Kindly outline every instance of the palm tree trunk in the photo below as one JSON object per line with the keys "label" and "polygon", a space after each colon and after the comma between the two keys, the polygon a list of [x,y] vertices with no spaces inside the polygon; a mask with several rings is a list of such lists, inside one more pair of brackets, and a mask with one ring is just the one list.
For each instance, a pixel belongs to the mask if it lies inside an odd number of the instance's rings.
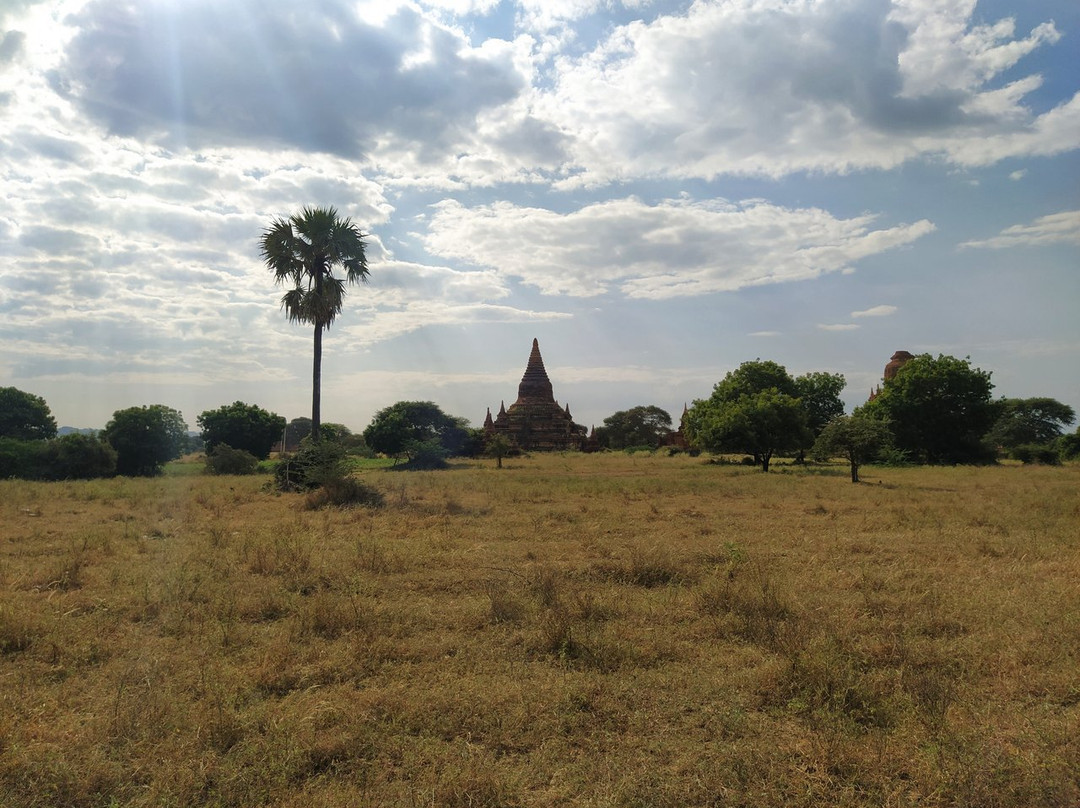
{"label": "palm tree trunk", "polygon": [[314,332],[313,388],[312,397],[312,441],[316,443],[320,442],[321,408],[321,371],[322,349],[322,324],[316,324]]}

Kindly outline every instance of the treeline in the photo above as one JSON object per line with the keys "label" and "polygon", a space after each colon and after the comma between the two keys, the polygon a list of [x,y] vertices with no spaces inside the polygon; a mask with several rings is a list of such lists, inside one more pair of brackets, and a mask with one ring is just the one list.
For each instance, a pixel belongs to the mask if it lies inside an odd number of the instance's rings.
{"label": "treeline", "polygon": [[163,405],[140,406],[116,411],[104,429],[95,434],[72,433],[58,437],[56,422],[43,398],[11,387],[0,388],[0,478],[16,478],[36,480],[90,479],[117,475],[148,476],[160,473],[166,462],[201,444],[193,442],[180,412]]}
{"label": "treeline", "polygon": [[696,401],[683,418],[689,444],[716,453],[746,453],[766,471],[774,455],[803,456],[808,452],[819,458],[843,456],[851,463],[852,480],[857,482],[859,465],[883,458],[893,463],[959,464],[995,462],[1001,455],[1027,462],[1055,463],[1080,456],[1080,431],[1069,436],[1063,431],[1077,420],[1072,408],[1051,398],[993,399],[990,373],[972,366],[969,359],[924,354],[907,361],[892,378],[885,380],[877,395],[847,416],[838,396],[845,382],[841,375],[819,373],[793,378],[776,362],[758,360],[744,363],[716,384],[710,398]]}
{"label": "treeline", "polygon": [[892,463],[988,463],[1006,457],[1026,462],[1055,463],[1080,456],[1080,431],[1067,435],[1064,429],[1077,421],[1073,408],[1049,397],[992,399],[991,374],[955,357],[924,354],[905,363],[893,378],[886,380],[875,397],[846,416],[840,394],[846,385],[843,375],[818,372],[794,377],[780,364],[765,359],[745,362],[718,382],[709,398],[697,400],[686,411],[676,433],[669,414],[656,406],[640,406],[608,416],[595,434],[601,448],[632,450],[666,446],[723,454],[742,454],[767,472],[773,457],[816,458],[844,457],[851,463],[852,479],[857,481],[859,465],[880,459]]}
{"label": "treeline", "polygon": [[[205,412],[200,418],[207,418],[207,427],[199,438],[191,437],[181,412],[161,404],[133,407],[116,411],[103,430],[94,434],[74,433],[58,436],[56,422],[44,398],[10,387],[0,388],[0,477],[39,480],[89,479],[116,476],[153,476],[161,473],[166,463],[188,452],[202,450],[207,438],[216,439],[220,411]],[[259,408],[240,405],[251,418],[245,419],[245,430],[229,437],[240,445],[254,437],[250,428],[256,423],[270,423],[277,429],[276,417]]]}
{"label": "treeline", "polygon": [[[408,468],[438,468],[451,456],[477,456],[485,451],[482,430],[470,428],[466,420],[445,414],[434,402],[401,401],[378,412],[363,434],[355,434],[343,424],[321,423],[315,439],[312,419],[303,417],[289,421],[256,405],[238,401],[201,413],[196,420],[201,433],[194,438],[180,412],[160,404],[118,409],[104,429],[95,434],[74,433],[57,437],[57,425],[44,398],[9,387],[0,389],[0,479],[61,480],[122,476],[155,476],[163,471],[165,464],[190,452],[205,451],[206,471],[216,474],[242,474],[255,472],[274,449],[294,455],[280,475],[282,487],[304,487],[313,479],[349,456],[372,456],[377,453],[398,459]],[[296,469],[305,470],[298,478]]]}
{"label": "treeline", "polygon": [[[693,401],[675,430],[669,412],[649,404],[614,413],[594,432],[594,448],[617,450],[669,448],[745,455],[766,472],[775,456],[848,459],[854,482],[861,464],[881,460],[893,463],[988,463],[1004,456],[1027,462],[1055,463],[1080,457],[1080,431],[1065,433],[1076,420],[1074,409],[1051,398],[992,399],[991,374],[955,357],[923,355],[912,358],[884,383],[875,397],[848,415],[840,398],[846,382],[843,375],[819,372],[794,377],[779,363],[761,359],[745,362],[718,382],[708,398]],[[401,401],[379,411],[361,435],[340,424],[320,424],[318,439],[313,439],[311,418],[286,419],[255,405],[238,401],[198,415],[199,437],[191,436],[180,412],[160,404],[117,410],[101,433],[57,436],[57,424],[43,398],[9,387],[0,389],[0,478],[54,480],[159,475],[167,462],[192,451],[205,450],[207,472],[227,474],[251,473],[277,449],[302,452],[313,443],[334,447],[317,455],[387,455],[409,468],[438,468],[450,457],[487,455],[500,460],[517,449],[501,435],[493,438],[428,401]]]}

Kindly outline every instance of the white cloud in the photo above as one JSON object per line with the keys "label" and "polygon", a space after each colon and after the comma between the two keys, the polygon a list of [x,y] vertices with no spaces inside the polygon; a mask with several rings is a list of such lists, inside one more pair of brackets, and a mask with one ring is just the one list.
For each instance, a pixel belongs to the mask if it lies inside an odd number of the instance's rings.
{"label": "white cloud", "polygon": [[510,306],[481,303],[463,304],[450,304],[440,301],[414,300],[401,308],[375,311],[365,318],[362,324],[346,328],[345,332],[354,346],[358,344],[369,345],[390,340],[426,328],[451,325],[472,326],[487,323],[509,323],[538,322],[567,319],[572,315],[554,311],[532,311]]}
{"label": "white cloud", "polygon": [[591,205],[567,214],[503,203],[469,208],[452,201],[441,202],[431,220],[424,244],[435,255],[493,269],[504,277],[519,279],[549,295],[591,296],[617,290],[629,297],[659,299],[731,291],[749,286],[809,279],[850,268],[858,260],[909,243],[935,229],[929,221],[872,231],[873,215],[841,220],[820,209],[788,209],[757,201],[741,205],[668,200],[652,206],[631,197]]}
{"label": "white cloud", "polygon": [[856,330],[861,327],[857,324],[818,324],[819,330],[839,332]]}
{"label": "white cloud", "polygon": [[1026,246],[1044,246],[1056,244],[1073,244],[1080,245],[1080,210],[1071,210],[1040,217],[1029,225],[1016,225],[1006,228],[997,236],[988,239],[968,241],[961,244],[961,248],[992,248],[997,249]]}
{"label": "white cloud", "polygon": [[878,317],[888,316],[895,313],[899,309],[895,306],[889,305],[878,305],[865,310],[851,312],[851,318]]}
{"label": "white cloud", "polygon": [[289,6],[242,1],[191,0],[181,3],[117,4],[107,0],[93,0],[69,20],[79,28],[52,80],[54,88],[112,134],[159,142],[173,148],[261,144],[332,153],[357,158],[377,150],[387,141],[410,148],[421,161],[441,160],[468,142],[479,113],[513,100],[527,85],[507,48],[473,49],[461,32],[436,22],[411,5],[398,5],[390,15],[375,21],[362,17],[344,0],[327,0],[297,16]]}
{"label": "white cloud", "polygon": [[[1054,46],[1062,37],[1050,21],[1018,35],[1011,20],[974,25],[974,0],[898,0],[890,7],[873,0],[695,2],[674,13],[662,4],[592,0],[520,0],[513,39],[482,39],[470,22],[495,12],[494,0],[438,0],[360,5],[328,0],[295,21],[286,8],[249,1],[125,4],[92,0],[63,20],[60,52],[49,51],[51,84],[35,107],[71,106],[108,132],[166,145],[169,149],[285,146],[361,159],[388,182],[402,187],[485,188],[501,182],[591,185],[656,176],[712,178],[728,174],[779,176],[802,171],[846,172],[863,168],[889,168],[911,159],[944,157],[959,165],[984,165],[1010,156],[1054,154],[1076,148],[1080,95],[1038,115],[1024,104],[1042,78],[1027,74],[999,87],[996,79],[1036,49]],[[588,16],[616,13],[643,18],[613,28],[595,45],[558,31]],[[25,50],[46,37],[28,38]],[[11,92],[29,93],[19,81]]]}
{"label": "white cloud", "polygon": [[572,183],[596,184],[640,176],[664,175],[711,178],[723,174],[758,174],[776,177],[803,170],[844,172],[859,168],[890,168],[912,158],[942,155],[960,165],[979,165],[1021,154],[1050,154],[1075,148],[1076,99],[1039,116],[1023,106],[1023,99],[1040,84],[1038,76],[1027,76],[999,89],[990,82],[1036,47],[1055,44],[1060,36],[1050,23],[1040,26],[1026,39],[1014,40],[1010,24],[971,27],[974,2],[900,2],[889,15],[886,4],[871,2],[780,3],[775,0],[735,0],[721,4],[693,3],[685,13],[618,27],[597,49],[581,57],[556,59],[557,87],[536,97],[537,113],[572,137]]}
{"label": "white cloud", "polygon": [[967,93],[1015,64],[1023,57],[1045,43],[1054,44],[1062,37],[1051,21],[1038,25],[1026,39],[1015,39],[1015,20],[1007,18],[985,25],[971,25],[977,0],[894,0],[888,19],[902,25],[908,31],[907,44],[898,57],[905,97],[916,97],[945,92]]}
{"label": "white cloud", "polygon": [[586,16],[605,6],[605,0],[515,0],[522,22],[526,28],[543,32]]}
{"label": "white cloud", "polygon": [[1009,175],[1009,179],[1014,181],[1018,181],[1024,178],[1028,173],[1026,169],[1013,171]]}

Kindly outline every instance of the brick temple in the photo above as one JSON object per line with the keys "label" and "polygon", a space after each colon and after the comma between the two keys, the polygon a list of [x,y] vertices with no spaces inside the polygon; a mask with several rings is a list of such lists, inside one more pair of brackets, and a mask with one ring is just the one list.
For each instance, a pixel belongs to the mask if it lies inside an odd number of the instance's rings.
{"label": "brick temple", "polygon": [[553,396],[553,388],[545,369],[538,345],[538,340],[534,338],[526,369],[519,385],[517,399],[508,409],[503,401],[497,416],[493,419],[489,407],[484,423],[484,430],[487,435],[503,435],[519,448],[526,451],[586,450],[589,446],[587,428],[573,422],[568,404],[562,408]]}
{"label": "brick temple", "polygon": [[[904,350],[900,350],[895,352],[885,367],[883,375],[884,380],[887,381],[895,377],[900,368],[915,357],[909,352]],[[871,389],[869,400],[872,401],[880,395],[881,389],[879,384],[876,388]]]}

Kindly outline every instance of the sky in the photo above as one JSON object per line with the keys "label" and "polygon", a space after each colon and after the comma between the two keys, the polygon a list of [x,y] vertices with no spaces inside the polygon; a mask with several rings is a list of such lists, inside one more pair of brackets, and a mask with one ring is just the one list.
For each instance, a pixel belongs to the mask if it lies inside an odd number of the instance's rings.
{"label": "sky", "polygon": [[793,373],[842,372],[848,409],[864,402],[895,350],[966,357],[992,375],[996,397],[1052,396],[1080,410],[1080,4],[1073,0],[721,0],[706,3],[635,0],[307,0],[0,0],[0,384],[43,396],[60,425],[101,428],[118,408],[158,403],[179,409],[192,429],[200,413],[240,399],[290,418],[310,416],[312,332],[287,320],[258,241],[271,222],[308,206],[332,206],[367,233],[370,282],[350,287],[342,313],[324,339],[322,419],[362,430],[377,411],[400,400],[431,400],[475,425],[513,399],[536,337],[558,400],[586,427],[636,405],[659,405],[675,417],[743,361],[776,360]]}

